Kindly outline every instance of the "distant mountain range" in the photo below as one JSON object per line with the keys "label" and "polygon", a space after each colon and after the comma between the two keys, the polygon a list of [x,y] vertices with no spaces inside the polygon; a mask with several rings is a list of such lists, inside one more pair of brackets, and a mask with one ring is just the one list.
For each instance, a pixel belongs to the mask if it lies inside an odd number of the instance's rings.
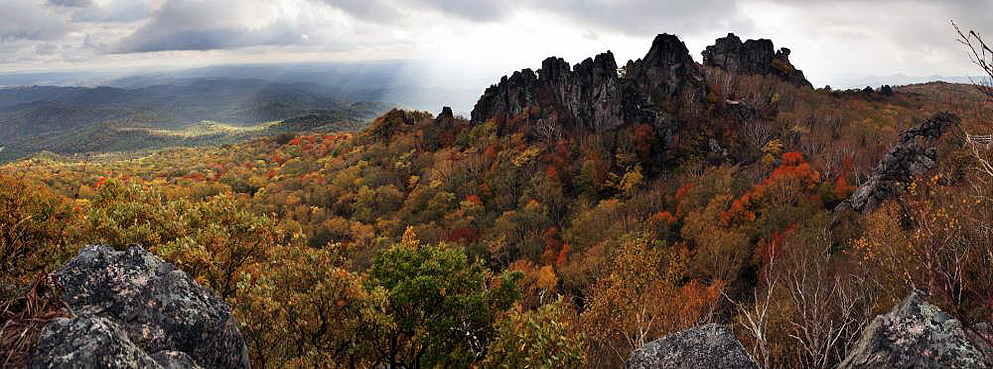
{"label": "distant mountain range", "polygon": [[[136,150],[174,145],[191,146],[222,143],[248,135],[291,131],[328,130],[354,130],[364,128],[369,121],[395,105],[377,102],[353,102],[340,96],[337,89],[311,83],[277,83],[261,79],[213,78],[196,78],[138,88],[29,86],[0,88],[0,146],[6,146],[0,153],[0,161],[14,159],[43,150],[66,153],[118,150]],[[275,123],[290,119],[291,125]],[[205,120],[219,124],[204,126]]]}
{"label": "distant mountain range", "polygon": [[983,80],[982,78],[973,76],[943,76],[939,75],[921,76],[917,76],[902,74],[892,74],[894,75],[882,76],[850,77],[841,79],[837,85],[832,85],[832,88],[841,89],[862,88],[869,86],[876,88],[883,85],[888,85],[892,86],[916,84],[934,82],[961,83],[968,84],[977,83]]}
{"label": "distant mountain range", "polygon": [[447,85],[442,81],[424,79],[425,71],[434,67],[428,63],[405,61],[377,61],[356,63],[313,63],[224,65],[199,68],[151,71],[87,71],[0,74],[0,86],[113,87],[127,89],[138,89],[164,85],[175,86],[185,86],[205,80],[259,80],[275,84],[302,84],[317,86],[341,99],[351,101],[376,101],[389,102],[405,108],[438,112],[442,106],[452,106],[456,112],[468,113],[476,98],[489,83],[485,76],[470,81],[461,81],[456,85]]}

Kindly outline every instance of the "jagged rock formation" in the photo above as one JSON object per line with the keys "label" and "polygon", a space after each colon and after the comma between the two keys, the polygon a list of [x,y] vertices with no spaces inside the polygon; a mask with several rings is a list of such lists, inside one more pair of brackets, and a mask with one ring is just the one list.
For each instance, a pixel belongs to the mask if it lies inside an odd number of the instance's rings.
{"label": "jagged rock formation", "polygon": [[723,368],[728,369],[749,368],[757,368],[756,364],[748,355],[741,343],[734,336],[731,331],[722,325],[713,323],[678,332],[649,343],[635,351],[629,356],[626,365],[627,369],[695,368]]}
{"label": "jagged rock formation", "polygon": [[453,112],[451,108],[447,106],[443,107],[442,111],[435,119],[436,122],[446,122],[455,119]]}
{"label": "jagged rock formation", "polygon": [[563,59],[554,57],[544,60],[537,74],[528,68],[503,79],[486,90],[471,112],[471,123],[477,124],[493,119],[504,121],[518,119],[534,120],[538,135],[553,136],[560,134],[563,129],[582,129],[597,132],[613,129],[629,123],[648,123],[654,125],[661,133],[665,128],[656,106],[663,102],[680,98],[683,93],[704,90],[703,76],[698,65],[691,58],[685,45],[676,36],[664,34],[657,36],[649,52],[643,59],[629,62],[621,76],[613,55],[610,51],[585,60],[571,68]]}
{"label": "jagged rock formation", "polygon": [[[619,70],[613,54],[609,51],[570,67],[562,58],[546,58],[538,70],[525,69],[504,77],[485,91],[472,110],[470,123],[475,126],[492,120],[500,133],[524,133],[530,138],[553,140],[581,132],[600,132],[643,124],[653,126],[656,135],[652,149],[653,161],[665,161],[671,139],[686,120],[700,115],[709,95],[704,66],[694,62],[685,44],[674,35],[660,34],[654,40],[647,54],[641,59],[629,61]],[[799,85],[810,87],[803,74],[788,61],[789,50],[784,48],[775,53],[770,40],[750,40],[743,43],[733,34],[704,51],[706,66],[732,70],[736,73],[754,73],[778,76]],[[724,113],[731,119],[753,119],[758,111],[742,106],[733,106]]]}
{"label": "jagged rock formation", "polygon": [[[521,117],[533,117],[570,126],[577,125],[596,131],[613,128],[623,124],[624,118],[621,109],[622,89],[613,55],[609,51],[577,65],[574,70],[561,58],[549,58],[543,61],[542,66],[536,73],[528,69],[503,78],[500,83],[487,89],[471,113],[473,123],[477,123],[496,117],[509,120]],[[532,108],[541,109],[532,113]]]}
{"label": "jagged rock formation", "polygon": [[959,322],[922,299],[920,293],[914,292],[887,314],[878,316],[873,321],[865,330],[854,348],[839,367],[840,369],[859,368],[986,368],[990,366],[979,349],[970,341]]}
{"label": "jagged rock formation", "polygon": [[836,211],[847,207],[857,212],[871,211],[878,207],[885,200],[895,197],[904,191],[913,180],[936,166],[938,157],[936,142],[948,128],[960,124],[961,119],[950,113],[937,113],[919,126],[908,130],[901,134],[899,141],[884,157],[873,171],[867,181],[860,186],[853,194],[850,199],[842,203]]}
{"label": "jagged rock formation", "polygon": [[703,65],[723,69],[733,73],[742,74],[774,75],[797,85],[812,88],[810,82],[806,80],[802,72],[794,67],[789,60],[790,50],[784,47],[775,52],[772,40],[765,39],[741,41],[735,34],[729,33],[726,37],[717,39],[714,45],[708,46],[703,52]]}
{"label": "jagged rock formation", "polygon": [[63,298],[74,315],[72,319],[62,318],[49,323],[42,332],[40,345],[31,363],[34,368],[74,367],[167,367],[248,368],[249,364],[246,346],[227,304],[172,265],[136,246],[121,252],[102,246],[88,246],[52,276],[64,287]]}
{"label": "jagged rock formation", "polygon": [[647,55],[642,59],[629,63],[626,69],[632,84],[649,97],[648,101],[655,105],[665,101],[671,101],[685,92],[698,92],[701,96],[704,91],[704,77],[699,65],[693,61],[685,44],[674,35],[662,34],[656,37]]}

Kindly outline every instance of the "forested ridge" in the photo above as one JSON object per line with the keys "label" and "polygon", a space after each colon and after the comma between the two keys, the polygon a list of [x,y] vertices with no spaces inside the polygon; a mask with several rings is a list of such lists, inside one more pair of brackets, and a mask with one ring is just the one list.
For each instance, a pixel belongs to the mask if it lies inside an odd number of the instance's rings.
{"label": "forested ridge", "polygon": [[[90,244],[104,244],[120,250],[137,243],[189,274],[232,306],[255,367],[621,367],[632,351],[668,334],[713,321],[730,327],[755,361],[764,367],[832,367],[842,362],[868,323],[915,289],[927,290],[935,303],[968,327],[993,318],[990,174],[978,170],[989,149],[970,144],[965,133],[990,134],[990,102],[975,86],[938,83],[846,91],[810,88],[787,60],[788,49],[759,70],[733,74],[725,65],[688,67],[673,85],[641,84],[651,73],[652,53],[609,78],[596,70],[614,62],[600,57],[546,86],[547,60],[535,83],[519,73],[486,91],[472,118],[393,109],[360,131],[349,133],[283,133],[216,147],[170,149],[149,154],[106,153],[85,158],[40,155],[0,166],[0,298],[7,299]],[[936,162],[870,211],[836,210],[864,183],[905,132],[943,112],[951,112],[959,120],[942,135],[926,142]],[[640,110],[570,110],[570,100],[549,96],[550,86],[573,86],[574,96],[602,93],[653,106],[652,121]],[[504,104],[504,96],[529,96],[530,105]]]}

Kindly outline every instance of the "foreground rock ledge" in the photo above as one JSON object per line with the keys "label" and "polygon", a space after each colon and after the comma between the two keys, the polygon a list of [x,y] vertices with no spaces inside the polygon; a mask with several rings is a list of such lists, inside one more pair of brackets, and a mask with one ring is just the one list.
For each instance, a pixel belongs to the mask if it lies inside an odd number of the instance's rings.
{"label": "foreground rock ledge", "polygon": [[914,292],[887,314],[878,316],[872,322],[864,331],[859,341],[839,368],[845,369],[850,368],[990,368],[983,354],[968,338],[960,322],[922,299],[920,292]]}
{"label": "foreground rock ledge", "polygon": [[49,323],[42,332],[41,342],[30,365],[35,368],[91,367],[139,368],[249,368],[249,360],[246,346],[228,305],[204,287],[198,285],[186,274],[140,247],[132,247],[123,253],[104,246],[88,246],[52,276],[65,288],[63,297],[73,314],[73,319],[62,318]]}
{"label": "foreground rock ledge", "polygon": [[722,325],[713,323],[678,332],[649,343],[632,353],[629,357],[626,365],[626,369],[673,368],[701,368],[748,369],[757,368],[756,364],[748,355],[741,343],[736,339],[731,331]]}

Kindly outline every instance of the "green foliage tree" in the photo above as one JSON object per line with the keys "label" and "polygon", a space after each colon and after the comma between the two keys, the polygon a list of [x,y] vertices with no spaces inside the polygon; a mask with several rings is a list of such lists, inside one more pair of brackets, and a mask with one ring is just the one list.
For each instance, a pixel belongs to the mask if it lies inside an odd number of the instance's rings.
{"label": "green foliage tree", "polygon": [[401,243],[385,251],[377,257],[369,270],[365,286],[369,293],[380,293],[385,296],[380,305],[373,307],[376,312],[372,345],[382,363],[395,367],[421,368],[426,367],[466,367],[484,357],[486,347],[494,335],[493,321],[496,314],[509,308],[519,297],[515,281],[521,277],[516,273],[505,273],[496,281],[491,281],[490,275],[479,262],[470,262],[461,250],[447,248],[443,245],[420,245],[413,231],[408,228]]}

